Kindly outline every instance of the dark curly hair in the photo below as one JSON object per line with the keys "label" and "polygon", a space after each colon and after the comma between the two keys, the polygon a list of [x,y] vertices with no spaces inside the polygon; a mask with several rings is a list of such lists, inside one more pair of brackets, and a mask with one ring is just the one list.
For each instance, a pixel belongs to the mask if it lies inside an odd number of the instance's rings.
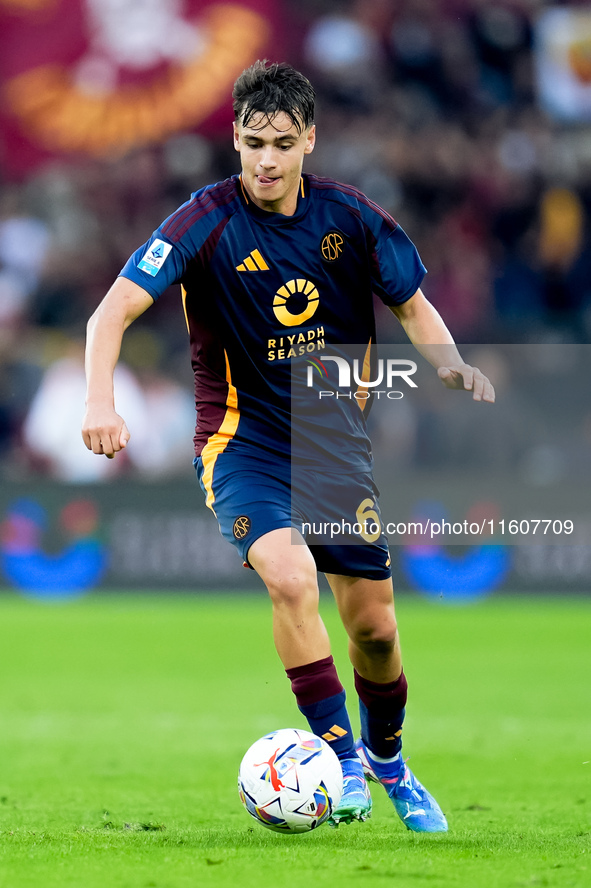
{"label": "dark curly hair", "polygon": [[256,114],[261,113],[269,120],[282,111],[289,117],[300,134],[314,123],[314,108],[315,92],[307,78],[287,63],[270,63],[266,60],[259,60],[242,72],[235,82],[232,95],[235,118],[243,126],[247,126]]}

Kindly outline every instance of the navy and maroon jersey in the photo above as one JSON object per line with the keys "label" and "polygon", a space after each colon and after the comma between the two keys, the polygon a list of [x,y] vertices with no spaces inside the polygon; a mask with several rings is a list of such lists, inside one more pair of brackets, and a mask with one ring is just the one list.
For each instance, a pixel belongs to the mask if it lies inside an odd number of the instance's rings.
{"label": "navy and maroon jersey", "polygon": [[[296,213],[290,216],[263,211],[251,202],[238,175],[198,191],[154,232],[149,241],[133,254],[121,272],[156,299],[172,284],[181,284],[191,348],[197,412],[195,454],[213,458],[228,447],[254,447],[276,457],[292,455],[291,391],[292,365],[332,353],[335,345],[375,343],[374,292],[390,307],[406,302],[419,288],[425,272],[415,247],[397,223],[383,210],[357,190],[325,178],[305,174],[301,182]],[[356,401],[332,399],[332,407],[322,402],[322,413],[312,420],[322,425],[325,410],[336,412],[332,419],[342,431],[330,444],[331,459],[364,471],[372,462],[362,411]]]}

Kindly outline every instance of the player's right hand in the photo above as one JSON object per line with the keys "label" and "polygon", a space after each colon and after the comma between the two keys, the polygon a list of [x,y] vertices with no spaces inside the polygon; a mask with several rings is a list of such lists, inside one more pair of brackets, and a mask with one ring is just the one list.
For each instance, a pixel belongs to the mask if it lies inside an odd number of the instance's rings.
{"label": "player's right hand", "polygon": [[87,448],[97,455],[105,455],[108,459],[113,459],[116,453],[124,449],[130,438],[130,434],[124,421],[113,409],[100,409],[88,407],[82,425],[82,437]]}

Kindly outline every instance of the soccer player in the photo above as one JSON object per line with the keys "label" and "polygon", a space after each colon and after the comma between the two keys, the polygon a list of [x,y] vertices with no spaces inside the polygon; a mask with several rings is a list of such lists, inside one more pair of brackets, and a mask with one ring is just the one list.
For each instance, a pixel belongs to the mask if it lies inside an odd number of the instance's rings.
{"label": "soccer player", "polygon": [[[369,444],[358,402],[339,401],[330,416],[346,433],[331,438],[331,461],[305,462],[296,491],[291,478],[290,375],[294,360],[327,354],[342,343],[375,343],[373,294],[377,294],[399,320],[412,343],[432,363],[445,387],[470,391],[475,401],[494,401],[493,387],[483,373],[463,362],[442,319],[420,290],[425,270],[413,244],[389,214],[352,187],[302,173],[303,160],[315,147],[314,92],[308,80],[290,65],[257,62],[241,74],[234,85],[234,145],[241,158],[241,174],[202,189],[161,224],[145,244],[133,254],[89,322],[87,352],[87,409],[82,432],[87,448],[110,458],[127,446],[130,436],[124,421],[115,411],[112,380],[124,330],[175,282],[181,284],[195,379],[197,414],[195,461],[198,478],[223,534],[266,584],[272,603],[274,641],[300,709],[314,733],[326,739],[341,759],[345,789],[332,823],[364,820],[372,810],[366,775],[384,786],[401,820],[411,831],[444,832],[448,824],[436,801],[406,766],[401,753],[401,736],[408,684],[403,672],[387,544],[383,532],[357,539],[357,545],[306,545],[295,529],[334,500],[350,504],[350,521],[361,508],[378,515]],[[334,666],[329,639],[318,611],[317,569],[326,574],[348,637],[360,710],[361,737],[355,745],[342,687]]]}

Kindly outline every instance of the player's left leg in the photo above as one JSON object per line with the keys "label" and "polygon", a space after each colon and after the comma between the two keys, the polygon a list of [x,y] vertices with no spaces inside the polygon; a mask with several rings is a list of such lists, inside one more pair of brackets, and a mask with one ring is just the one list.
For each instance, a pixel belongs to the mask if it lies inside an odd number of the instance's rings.
{"label": "player's left leg", "polygon": [[355,684],[359,697],[361,725],[361,737],[356,746],[368,777],[384,786],[399,816],[410,830],[423,832],[447,831],[447,822],[436,801],[414,776],[402,758],[401,739],[407,694],[407,683],[403,671],[391,578],[380,580],[326,574],[349,639],[349,652],[355,675]]}

